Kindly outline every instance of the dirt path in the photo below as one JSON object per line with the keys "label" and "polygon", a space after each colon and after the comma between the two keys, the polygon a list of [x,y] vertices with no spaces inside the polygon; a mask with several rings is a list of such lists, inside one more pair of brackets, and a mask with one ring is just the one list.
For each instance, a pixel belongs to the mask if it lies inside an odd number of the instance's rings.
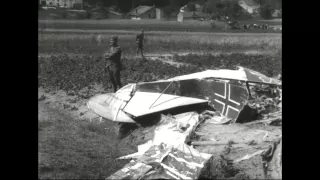
{"label": "dirt path", "polygon": [[[96,115],[88,109],[86,105],[87,99],[85,99],[81,97],[69,95],[64,91],[60,90],[54,91],[55,90],[50,91],[40,88],[38,88],[38,99],[39,103],[45,104],[49,107],[53,109],[57,109],[60,112],[71,117],[75,119],[82,120],[87,120],[92,121],[99,120],[97,115]],[[102,93],[102,88],[98,85],[95,90],[94,90],[97,94]]]}

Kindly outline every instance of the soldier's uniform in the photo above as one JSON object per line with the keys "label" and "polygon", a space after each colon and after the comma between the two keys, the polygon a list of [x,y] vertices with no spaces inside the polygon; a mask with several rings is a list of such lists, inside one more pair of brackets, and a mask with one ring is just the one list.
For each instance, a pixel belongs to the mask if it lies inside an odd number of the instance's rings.
{"label": "soldier's uniform", "polygon": [[110,41],[111,47],[109,50],[110,51],[105,52],[103,56],[106,61],[106,70],[109,76],[109,78],[113,86],[114,92],[116,92],[118,87],[120,89],[122,86],[120,78],[120,72],[122,68],[121,59],[121,54],[122,52],[120,46],[118,46],[117,42],[118,38],[117,36],[113,36]]}
{"label": "soldier's uniform", "polygon": [[136,54],[138,57],[138,53],[140,50],[142,58],[143,56],[143,44],[144,34],[142,29],[141,33],[136,36],[136,42],[138,47],[137,50]]}

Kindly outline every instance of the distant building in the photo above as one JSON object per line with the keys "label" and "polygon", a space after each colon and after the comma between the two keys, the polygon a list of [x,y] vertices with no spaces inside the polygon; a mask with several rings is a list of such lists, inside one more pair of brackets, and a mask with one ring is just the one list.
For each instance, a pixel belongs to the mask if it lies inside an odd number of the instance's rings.
{"label": "distant building", "polygon": [[[195,4],[195,10],[198,12],[202,12],[203,10],[203,6],[198,4]],[[180,8],[181,13],[183,11],[188,11],[187,6],[188,5],[184,5],[184,6]]]}
{"label": "distant building", "polygon": [[274,10],[274,12],[272,13],[272,17],[275,18],[281,18],[282,16],[282,10],[279,10],[278,9]]}
{"label": "distant building", "polygon": [[108,15],[107,13],[108,20],[109,19],[119,19],[123,18],[123,14],[109,10],[107,10]]}
{"label": "distant building", "polygon": [[187,9],[187,5],[184,6],[180,8],[180,11],[178,15],[177,16],[177,21],[179,22],[183,22],[183,20],[196,20],[196,19],[200,20],[201,18],[205,18],[209,16],[209,14],[205,13],[202,12],[203,8],[204,7],[198,4],[195,4],[196,10],[197,11],[190,11]]}
{"label": "distant building", "polygon": [[181,22],[184,20],[191,20],[195,18],[196,17],[196,13],[195,12],[187,11],[182,11],[184,12],[180,12],[178,15],[178,21]]}
{"label": "distant building", "polygon": [[179,22],[183,22],[183,13],[181,11],[177,16],[177,21]]}
{"label": "distant building", "polygon": [[157,18],[157,11],[155,7],[156,6],[139,6],[135,8],[128,13],[128,14],[131,18],[132,19],[153,19]]}
{"label": "distant building", "polygon": [[159,20],[163,18],[163,10],[159,8],[156,8],[156,19],[160,19]]}
{"label": "distant building", "polygon": [[258,13],[259,9],[260,9],[260,5],[258,4],[254,4],[253,2],[249,3],[248,2],[250,1],[240,1],[238,2],[239,6],[240,6],[246,11],[250,14]]}
{"label": "distant building", "polygon": [[40,0],[40,4],[43,6],[47,6],[62,7],[67,8],[82,9],[83,5],[83,0]]}

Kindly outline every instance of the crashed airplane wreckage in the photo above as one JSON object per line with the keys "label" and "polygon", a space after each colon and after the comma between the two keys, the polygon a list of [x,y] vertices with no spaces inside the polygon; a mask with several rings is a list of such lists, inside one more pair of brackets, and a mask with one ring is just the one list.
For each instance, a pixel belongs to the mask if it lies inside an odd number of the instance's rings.
{"label": "crashed airplane wreckage", "polygon": [[146,82],[135,84],[129,84],[114,93],[93,96],[87,103],[88,108],[98,115],[109,120],[122,123],[136,123],[135,119],[147,115],[164,112],[164,111],[180,107],[185,107],[195,105],[208,105],[230,120],[236,122],[243,109],[245,104],[249,99],[251,95],[249,85],[249,83],[257,83],[281,86],[281,81],[273,78],[270,78],[258,72],[242,67],[238,66],[238,70],[230,70],[226,69],[216,70],[208,70],[196,73],[180,76],[165,80],[161,80],[153,82]]}
{"label": "crashed airplane wreckage", "polygon": [[[87,103],[88,108],[103,118],[116,122],[123,123],[140,123],[136,120],[144,116],[155,114],[161,114],[160,120],[156,125],[154,129],[151,128],[147,133],[151,131],[151,137],[147,138],[143,134],[144,143],[138,146],[138,152],[118,158],[119,159],[132,159],[129,163],[106,179],[196,179],[200,178],[212,168],[218,169],[210,163],[217,159],[216,153],[222,148],[213,147],[209,147],[213,144],[230,144],[231,140],[236,140],[237,148],[242,146],[253,151],[246,155],[238,154],[232,158],[232,162],[236,163],[255,156],[259,154],[268,153],[269,160],[275,153],[271,150],[262,151],[263,147],[281,136],[281,129],[274,132],[264,130],[252,129],[241,126],[224,126],[223,124],[231,121],[236,122],[243,111],[245,104],[250,99],[251,95],[249,83],[262,84],[281,86],[281,81],[266,76],[250,69],[239,67],[238,70],[209,70],[197,73],[176,77],[166,80],[161,80],[153,82],[146,82],[135,84],[130,84],[113,93],[93,96]],[[214,133],[215,142],[198,141],[194,141],[193,134],[203,134],[207,136]],[[164,112],[183,107],[184,111],[175,115],[164,116]],[[204,112],[200,114],[196,112],[195,108],[185,108],[190,106],[203,107]],[[249,145],[241,143],[240,139],[250,142]],[[275,178],[281,178],[281,169],[278,174]],[[265,161],[266,164],[279,161]],[[216,111],[207,110],[209,106]],[[259,135],[259,140],[253,139]],[[220,130],[225,133],[219,135]],[[265,178],[269,173],[265,171]],[[280,148],[280,158],[282,152]],[[255,147],[251,144],[257,144]],[[272,149],[276,149],[274,145]],[[255,148],[259,148],[258,152]],[[236,131],[238,134],[234,135]]]}

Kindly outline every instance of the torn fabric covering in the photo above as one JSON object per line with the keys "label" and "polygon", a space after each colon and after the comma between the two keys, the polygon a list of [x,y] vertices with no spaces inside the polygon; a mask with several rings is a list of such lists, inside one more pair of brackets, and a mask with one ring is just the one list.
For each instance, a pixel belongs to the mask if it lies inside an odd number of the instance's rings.
{"label": "torn fabric covering", "polygon": [[[139,179],[137,178],[146,179],[154,179],[166,177],[168,179],[197,179],[200,175],[202,169],[211,156],[210,154],[200,153],[196,150],[189,146],[183,143],[175,148],[171,147],[173,146],[167,147],[163,144],[159,145],[155,145],[151,147],[146,151],[144,155],[137,160],[130,163],[126,165],[126,166],[106,179]],[[154,164],[160,166],[160,169],[155,169]],[[153,166],[153,168],[150,167]]]}
{"label": "torn fabric covering", "polygon": [[[125,166],[124,170],[120,170],[108,178],[106,179],[110,179],[115,177],[119,179],[129,178],[134,179],[132,173],[136,171],[135,178],[145,175],[144,179],[166,178],[169,179],[197,179],[199,176],[202,168],[207,161],[212,156],[209,154],[199,152],[190,146],[186,145],[185,142],[186,138],[190,135],[193,129],[199,121],[199,114],[192,112],[185,113],[176,115],[170,118],[163,116],[155,131],[154,139],[142,145],[138,146],[138,152],[127,156],[121,157],[118,159],[127,159],[132,158],[136,159],[135,163]],[[146,165],[152,165],[157,162],[160,166],[160,172],[157,168],[146,170],[145,166],[140,165],[141,170],[130,170],[130,172],[126,169],[134,169],[130,166],[134,166],[138,163],[142,163]],[[187,127],[182,130],[181,127]],[[123,172],[127,170],[127,174]]]}
{"label": "torn fabric covering", "polygon": [[146,173],[152,169],[152,166],[140,162],[134,161],[125,165],[125,167],[116,172],[107,178],[106,179],[106,180],[111,179],[117,180],[120,179],[137,179],[142,175]]}
{"label": "torn fabric covering", "polygon": [[[149,141],[146,143],[138,146],[138,152],[133,154],[121,157],[118,159],[123,159],[138,158],[142,156],[151,146],[155,145],[159,145],[163,143],[167,145],[165,146],[170,146],[177,147],[185,142],[186,138],[190,135],[192,131],[194,126],[198,123],[199,119],[199,114],[194,112],[186,112],[188,113],[184,113],[176,115],[171,118],[167,118],[164,116],[162,116],[161,120],[157,126],[154,133],[154,137],[152,141]],[[179,129],[180,125],[186,125],[189,124],[189,127],[182,131]]]}
{"label": "torn fabric covering", "polygon": [[209,100],[209,105],[211,105],[224,116],[228,118],[236,120],[240,112],[244,108],[244,103],[249,99],[249,94],[247,88],[240,84],[233,81],[225,81],[210,79],[186,79],[188,80],[170,81],[164,81],[141,83],[137,84],[136,89],[137,92],[160,92],[164,94],[168,94],[187,97],[191,97],[196,98]]}
{"label": "torn fabric covering", "polygon": [[[167,171],[179,177],[179,179],[197,179],[200,175],[200,173],[205,164],[211,156],[212,155],[201,153],[200,153],[194,149],[192,147],[185,144],[181,144],[180,148],[174,149],[166,156],[162,162],[162,164]],[[191,153],[188,152],[193,152]]]}
{"label": "torn fabric covering", "polygon": [[144,178],[148,179],[152,179],[150,177],[151,175],[153,180],[159,178],[164,177],[168,177],[171,179],[197,179],[200,175],[201,171],[205,164],[211,156],[211,155],[203,153],[200,153],[191,147],[183,143],[184,144],[181,144],[175,148],[169,148],[169,150],[167,154],[162,159],[159,163],[159,164],[163,169],[163,171],[158,172],[156,171],[147,175],[144,176]]}

